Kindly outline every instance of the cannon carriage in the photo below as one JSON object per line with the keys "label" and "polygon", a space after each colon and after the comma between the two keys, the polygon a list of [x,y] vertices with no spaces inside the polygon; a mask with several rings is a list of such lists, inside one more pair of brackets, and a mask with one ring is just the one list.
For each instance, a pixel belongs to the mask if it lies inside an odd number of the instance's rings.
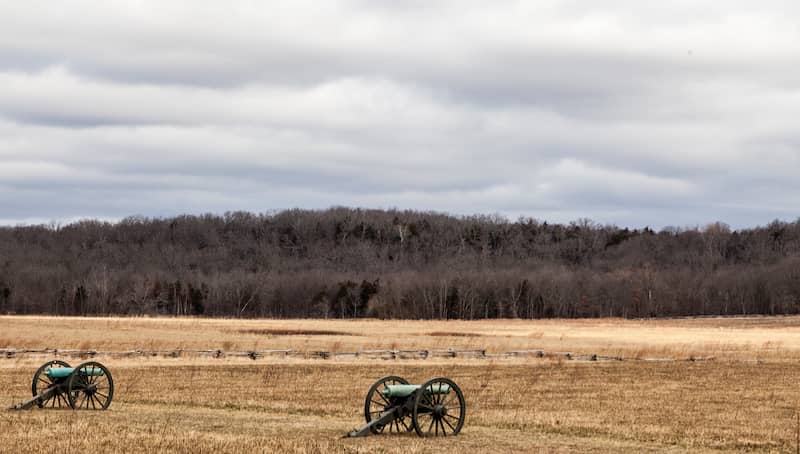
{"label": "cannon carriage", "polygon": [[52,360],[42,365],[34,374],[31,387],[33,397],[27,401],[16,405],[11,409],[20,410],[29,409],[35,406],[42,408],[62,408],[104,410],[108,408],[113,398],[114,386],[113,378],[109,370],[102,364],[92,361],[83,363],[74,368],[64,361],[58,360]]}
{"label": "cannon carriage", "polygon": [[389,432],[401,433],[415,431],[417,435],[422,437],[435,436],[448,436],[457,435],[462,429],[466,414],[466,404],[462,391],[452,380],[443,377],[431,379],[421,385],[409,384],[407,380],[397,376],[387,376],[376,381],[369,389],[366,396],[364,408],[365,424],[349,433],[344,437],[358,437]]}

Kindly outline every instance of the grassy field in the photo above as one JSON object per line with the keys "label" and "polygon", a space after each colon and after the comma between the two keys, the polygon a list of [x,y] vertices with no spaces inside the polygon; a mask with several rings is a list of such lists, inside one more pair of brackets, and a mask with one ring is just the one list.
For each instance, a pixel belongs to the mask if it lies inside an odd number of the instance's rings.
{"label": "grassy field", "polygon": [[[96,358],[111,368],[116,384],[115,399],[108,411],[33,410],[22,412],[0,411],[0,452],[41,452],[61,445],[69,452],[502,452],[519,451],[596,452],[796,452],[800,403],[800,317],[631,321],[624,320],[433,322],[167,319],[0,317],[0,348],[90,348],[102,350],[190,348],[238,350],[277,348],[340,351],[374,348],[485,348],[491,352],[530,349],[621,355],[632,360],[617,362],[581,362],[552,359],[325,360],[266,358],[258,360],[223,358]],[[451,377],[462,387],[468,404],[466,425],[458,438],[420,439],[413,435],[375,436],[358,440],[338,438],[363,422],[363,398],[372,381],[387,374],[401,375],[416,383],[438,375]],[[24,357],[0,360],[0,405],[9,406],[28,398],[33,371],[48,358]],[[715,356],[714,361],[638,361],[633,358],[684,358],[690,356]]]}

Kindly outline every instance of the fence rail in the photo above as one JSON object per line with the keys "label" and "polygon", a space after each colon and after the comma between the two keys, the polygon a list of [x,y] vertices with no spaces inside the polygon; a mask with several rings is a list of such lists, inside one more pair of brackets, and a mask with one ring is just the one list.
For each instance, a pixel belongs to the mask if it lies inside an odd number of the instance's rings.
{"label": "fence rail", "polygon": [[596,362],[605,361],[641,361],[650,362],[673,361],[707,361],[715,359],[714,357],[662,358],[639,358],[590,354],[578,354],[570,352],[550,352],[542,350],[516,350],[499,353],[488,353],[483,349],[380,350],[336,351],[306,351],[287,349],[253,350],[249,351],[228,351],[220,349],[131,350],[115,351],[88,349],[56,349],[52,348],[32,349],[0,348],[0,359],[43,356],[93,358],[100,356],[109,357],[166,357],[170,358],[191,357],[208,357],[213,358],[240,357],[255,360],[266,358],[337,359],[423,360],[433,358],[502,359],[527,358],[555,359]]}

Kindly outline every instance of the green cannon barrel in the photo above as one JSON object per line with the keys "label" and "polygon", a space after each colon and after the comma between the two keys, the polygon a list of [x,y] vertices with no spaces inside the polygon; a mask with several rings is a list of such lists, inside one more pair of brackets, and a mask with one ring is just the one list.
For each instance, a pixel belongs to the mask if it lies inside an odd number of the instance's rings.
{"label": "green cannon barrel", "polygon": [[[53,378],[65,378],[69,376],[75,370],[73,368],[60,367],[62,368],[51,368],[46,370],[45,373],[48,377]],[[104,375],[103,370],[99,368],[93,367],[88,368],[83,368],[81,371],[82,374],[93,376],[100,376]]]}
{"label": "green cannon barrel", "polygon": [[[422,385],[406,384],[400,384],[396,385],[389,385],[380,391],[385,397],[407,397],[419,389]],[[433,394],[446,394],[450,392],[450,386],[445,384],[439,384],[431,387],[428,391]]]}

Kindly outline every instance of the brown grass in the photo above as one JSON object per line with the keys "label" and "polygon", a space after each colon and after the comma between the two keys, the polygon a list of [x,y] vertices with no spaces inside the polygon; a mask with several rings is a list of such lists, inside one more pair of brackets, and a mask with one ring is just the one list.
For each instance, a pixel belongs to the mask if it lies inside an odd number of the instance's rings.
{"label": "brown grass", "polygon": [[240,351],[259,349],[291,349],[307,351],[354,351],[364,349],[484,349],[489,353],[531,349],[630,357],[665,357],[683,359],[693,356],[713,356],[719,359],[800,359],[800,317],[775,317],[669,320],[625,320],[619,319],[575,320],[388,321],[380,320],[236,320],[180,318],[107,318],[17,317],[0,316],[0,347],[114,350],[217,349]]}
{"label": "brown grass", "polygon": [[[228,341],[233,349],[265,336],[234,333],[239,329],[310,329],[365,333],[361,336],[270,336],[270,346],[302,345],[334,347],[338,341],[366,347],[394,342],[402,348],[419,343],[447,345],[464,341],[473,347],[485,342],[495,348],[558,347],[562,351],[622,351],[641,356],[719,355],[714,362],[620,362],[596,363],[541,359],[507,360],[433,359],[417,361],[343,360],[156,358],[119,359],[98,358],[111,369],[118,388],[109,412],[41,410],[22,412],[0,411],[0,452],[42,452],[43,442],[68,452],[392,452],[794,452],[800,399],[797,324],[763,319],[764,327],[748,319],[742,329],[733,321],[704,324],[696,321],[630,322],[615,320],[526,322],[389,322],[261,321],[170,319],[89,319],[1,317],[4,338],[20,348],[102,343],[104,348],[123,349],[134,345],[216,347]],[[436,376],[450,376],[462,387],[468,403],[467,422],[461,435],[452,439],[419,439],[415,436],[376,436],[363,439],[339,439],[341,435],[362,423],[363,398],[372,381],[386,374],[402,375],[414,383]],[[44,358],[0,359],[0,405],[12,405],[28,396],[32,374]],[[458,333],[479,332],[482,337],[430,336],[430,332]],[[394,337],[398,331],[427,334]],[[39,326],[38,342],[29,331]]]}

